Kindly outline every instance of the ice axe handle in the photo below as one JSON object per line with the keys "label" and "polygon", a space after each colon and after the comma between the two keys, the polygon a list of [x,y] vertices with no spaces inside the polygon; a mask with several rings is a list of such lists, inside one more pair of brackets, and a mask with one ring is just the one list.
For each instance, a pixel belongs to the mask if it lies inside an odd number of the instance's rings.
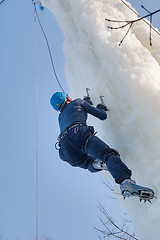
{"label": "ice axe handle", "polygon": [[88,88],[86,88],[87,97],[86,95],[83,99],[84,100],[91,105],[93,105],[93,104],[89,95],[89,93],[90,89]]}
{"label": "ice axe handle", "polygon": [[103,106],[104,104],[105,111],[110,111],[110,110],[106,105],[104,102],[103,98],[105,97],[101,95],[100,97],[101,103]]}

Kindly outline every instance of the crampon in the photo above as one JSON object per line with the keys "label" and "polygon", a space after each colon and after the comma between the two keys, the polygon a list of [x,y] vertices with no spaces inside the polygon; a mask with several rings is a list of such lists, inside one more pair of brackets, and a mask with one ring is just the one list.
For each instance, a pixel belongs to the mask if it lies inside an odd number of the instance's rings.
{"label": "crampon", "polygon": [[127,179],[123,181],[120,187],[122,195],[123,195],[124,199],[127,197],[138,196],[140,201],[144,200],[144,202],[149,201],[151,204],[151,200],[156,197],[155,196],[155,195],[153,190],[149,188],[141,186],[136,184],[136,182],[130,179]]}
{"label": "crampon", "polygon": [[144,203],[148,201],[149,202],[151,203],[151,200],[154,198],[156,198],[153,191],[144,190],[140,190],[137,192],[130,193],[129,191],[124,191],[122,194],[125,200],[126,197],[138,196],[141,203],[142,200],[144,200]]}

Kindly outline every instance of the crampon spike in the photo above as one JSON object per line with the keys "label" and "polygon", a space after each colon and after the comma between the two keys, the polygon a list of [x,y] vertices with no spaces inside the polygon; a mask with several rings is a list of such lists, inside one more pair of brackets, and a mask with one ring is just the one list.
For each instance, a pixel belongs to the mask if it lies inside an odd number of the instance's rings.
{"label": "crampon spike", "polygon": [[122,194],[125,201],[126,197],[138,196],[139,198],[140,203],[143,199],[144,203],[148,202],[152,204],[151,200],[154,198],[157,198],[154,196],[154,192],[144,191],[139,192],[139,195],[138,193],[136,194],[137,193],[132,194],[128,191],[124,191]]}

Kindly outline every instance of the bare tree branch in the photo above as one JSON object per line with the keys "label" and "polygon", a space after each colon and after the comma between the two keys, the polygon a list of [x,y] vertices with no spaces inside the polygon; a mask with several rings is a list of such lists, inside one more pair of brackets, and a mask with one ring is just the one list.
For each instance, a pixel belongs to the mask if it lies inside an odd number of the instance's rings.
{"label": "bare tree branch", "polygon": [[119,45],[120,46],[128,34],[131,28],[134,23],[142,20],[145,18],[150,17],[150,30],[149,37],[151,47],[152,45],[152,39],[151,35],[152,27],[152,19],[153,15],[159,12],[160,12],[160,9],[157,10],[153,12],[149,12],[144,6],[140,6],[144,9],[149,13],[143,17],[141,17],[135,20],[126,21],[122,21],[107,19],[105,19],[106,21],[116,23],[126,23],[121,26],[117,27],[112,27],[108,26],[109,29],[120,29],[124,28],[129,25],[129,29],[127,31],[125,35],[120,42]]}
{"label": "bare tree branch", "polygon": [[104,180],[101,178],[102,183],[113,192],[114,190],[114,189],[110,182],[105,178],[105,180]]}
{"label": "bare tree branch", "polygon": [[99,204],[98,208],[99,208],[104,217],[105,217],[106,221],[102,220],[102,218],[99,218],[100,221],[103,228],[104,229],[100,229],[96,227],[94,227],[96,231],[100,233],[104,238],[104,240],[108,240],[111,237],[116,239],[129,240],[138,240],[138,239],[135,235],[135,233],[132,233],[132,234],[127,231],[127,227],[125,219],[124,218],[122,226],[120,226],[115,222],[102,205],[103,204]]}
{"label": "bare tree branch", "polygon": [[[101,226],[102,227],[98,228],[94,226],[94,229],[97,231],[99,239],[102,240],[111,240],[115,239],[128,240],[138,240],[138,239],[133,231],[133,233],[130,233],[129,227],[131,226],[132,221],[129,221],[129,217],[127,213],[126,212],[121,210],[121,212],[123,215],[121,223],[117,223],[109,214],[106,210],[104,206],[99,202],[98,204],[98,208],[102,214],[102,217],[99,217],[99,220],[101,224]],[[103,180],[102,178],[102,183],[106,186],[111,193],[114,191],[114,188],[110,182],[107,179]],[[103,220],[102,218],[103,216]]]}
{"label": "bare tree branch", "polygon": [[0,3],[1,4],[6,0],[1,0]]}

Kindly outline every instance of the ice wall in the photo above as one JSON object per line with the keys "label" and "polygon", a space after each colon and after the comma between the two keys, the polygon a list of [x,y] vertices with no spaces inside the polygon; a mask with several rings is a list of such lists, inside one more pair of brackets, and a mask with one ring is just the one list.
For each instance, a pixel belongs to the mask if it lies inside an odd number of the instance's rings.
{"label": "ice wall", "polygon": [[[121,154],[122,159],[133,171],[133,178],[140,184],[146,185],[154,189],[158,198],[153,200],[153,204],[145,203],[147,204],[139,203],[137,199],[120,200],[132,217],[136,230],[142,240],[158,239],[160,232],[159,226],[160,218],[160,201],[159,197],[160,179],[160,149],[159,145],[160,133],[160,36],[153,32],[152,37],[153,48],[149,46],[149,26],[143,22],[135,24],[120,48],[118,45],[120,41],[126,33],[127,29],[115,30],[111,30],[107,28],[108,23],[104,20],[107,18],[121,20],[132,20],[136,18],[135,14],[131,11],[119,0],[43,0],[42,3],[52,11],[56,17],[59,25],[63,32],[65,38],[64,45],[66,77],[71,90],[70,94],[72,98],[81,97],[85,96],[85,88],[88,87],[92,90],[91,94],[94,104],[99,103],[99,95],[104,95],[106,103],[111,110],[108,114],[108,118],[105,123],[93,118],[89,119],[90,124],[93,124],[98,131],[98,135],[102,138],[112,147],[116,148]],[[118,24],[112,23],[114,26]]]}

